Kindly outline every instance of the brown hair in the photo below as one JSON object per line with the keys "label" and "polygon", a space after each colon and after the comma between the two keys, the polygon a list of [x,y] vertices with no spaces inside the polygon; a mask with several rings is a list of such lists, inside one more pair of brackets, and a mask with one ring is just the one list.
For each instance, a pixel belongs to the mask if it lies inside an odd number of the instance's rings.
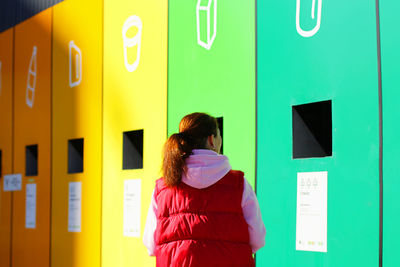
{"label": "brown hair", "polygon": [[164,156],[162,169],[164,180],[167,186],[172,187],[177,185],[181,182],[182,173],[186,168],[185,160],[189,157],[193,149],[199,149],[206,148],[207,137],[211,135],[216,136],[218,124],[216,118],[213,117],[205,113],[192,113],[183,117],[179,125],[179,133],[174,134],[169,137],[164,146]]}

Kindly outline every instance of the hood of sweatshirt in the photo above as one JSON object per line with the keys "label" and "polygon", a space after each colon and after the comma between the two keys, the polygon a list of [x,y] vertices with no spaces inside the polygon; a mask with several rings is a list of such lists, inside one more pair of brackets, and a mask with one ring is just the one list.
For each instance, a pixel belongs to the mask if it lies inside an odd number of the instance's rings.
{"label": "hood of sweatshirt", "polygon": [[194,149],[191,154],[186,160],[187,171],[182,174],[182,182],[192,187],[200,189],[208,187],[216,183],[222,178],[231,170],[231,166],[227,157],[219,154],[211,150],[205,149]]}

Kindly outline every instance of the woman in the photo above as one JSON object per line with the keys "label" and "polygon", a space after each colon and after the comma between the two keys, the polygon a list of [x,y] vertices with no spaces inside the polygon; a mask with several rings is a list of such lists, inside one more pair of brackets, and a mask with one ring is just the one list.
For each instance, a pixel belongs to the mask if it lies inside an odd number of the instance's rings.
{"label": "woman", "polygon": [[163,177],[157,180],[148,214],[143,241],[148,250],[149,255],[156,256],[157,266],[178,267],[194,266],[205,267],[216,266],[220,267],[227,266],[254,266],[254,260],[252,254],[265,245],[265,237],[266,231],[261,216],[258,202],[253,190],[240,171],[233,171],[226,156],[219,154],[222,142],[216,118],[203,113],[192,113],[182,119],[179,126],[179,133],[171,135],[164,146]]}

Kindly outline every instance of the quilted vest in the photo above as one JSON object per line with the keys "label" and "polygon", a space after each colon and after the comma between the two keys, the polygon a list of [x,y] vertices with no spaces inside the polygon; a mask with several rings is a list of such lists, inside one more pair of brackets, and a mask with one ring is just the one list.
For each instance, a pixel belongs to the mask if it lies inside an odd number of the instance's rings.
{"label": "quilted vest", "polygon": [[255,265],[249,241],[248,226],[244,218],[241,205],[244,182],[244,176],[243,172],[232,170],[216,183],[204,189],[196,189],[182,182],[177,186],[170,188],[165,185],[163,178],[158,179],[156,183],[155,194],[157,206],[157,227],[155,233],[156,252],[156,267],[229,267],[237,266],[244,267]]}

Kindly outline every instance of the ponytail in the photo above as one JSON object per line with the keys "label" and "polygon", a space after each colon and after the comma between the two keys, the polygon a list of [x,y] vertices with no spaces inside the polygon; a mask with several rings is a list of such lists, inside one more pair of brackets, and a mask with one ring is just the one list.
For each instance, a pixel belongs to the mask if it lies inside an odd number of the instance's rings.
{"label": "ponytail", "polygon": [[191,154],[192,148],[186,138],[184,133],[177,133],[170,136],[164,146],[164,154],[163,165],[162,169],[164,176],[164,180],[167,186],[171,187],[176,185],[180,183],[182,175],[182,173],[186,168],[185,161],[187,157]]}
{"label": "ponytail", "polygon": [[178,185],[181,181],[183,172],[186,171],[186,165],[185,161],[191,154],[193,149],[205,148],[207,137],[211,135],[217,136],[217,126],[218,128],[217,120],[213,117],[204,113],[193,113],[185,116],[180,123],[180,132],[170,136],[164,146],[163,154],[164,154],[162,170],[163,174],[163,178],[167,186],[172,187]]}

